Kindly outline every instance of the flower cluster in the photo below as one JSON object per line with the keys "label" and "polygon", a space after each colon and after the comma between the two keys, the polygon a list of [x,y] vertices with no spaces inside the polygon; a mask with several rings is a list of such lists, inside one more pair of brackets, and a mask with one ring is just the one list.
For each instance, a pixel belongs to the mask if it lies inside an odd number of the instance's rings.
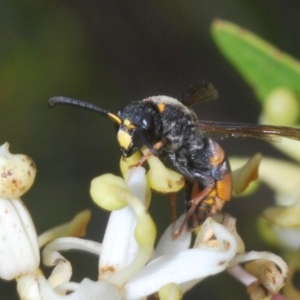
{"label": "flower cluster", "polygon": [[[33,162],[26,156],[9,154],[7,143],[0,147],[0,167],[1,181],[0,208],[1,235],[3,241],[0,245],[0,277],[7,280],[16,279],[20,298],[33,300],[80,299],[90,300],[95,299],[144,299],[151,294],[157,294],[160,299],[181,299],[184,293],[208,276],[227,270],[246,285],[251,299],[270,299],[283,287],[288,271],[287,266],[281,258],[269,252],[246,252],[243,242],[235,229],[235,219],[225,214],[219,223],[214,218],[208,218],[202,226],[193,242],[191,232],[183,230],[180,236],[174,239],[174,228],[179,227],[184,217],[180,217],[175,224],[171,224],[160,238],[155,249],[156,226],[148,212],[151,199],[151,189],[165,193],[177,192],[183,187],[184,181],[181,175],[165,167],[158,158],[150,156],[148,162],[150,167],[147,172],[143,167],[130,167],[140,160],[139,154],[135,154],[129,159],[121,159],[121,168],[124,178],[109,174],[102,175],[92,180],[90,193],[95,203],[101,207],[111,212],[102,244],[80,238],[84,235],[90,216],[89,210],[79,213],[72,221],[54,228],[37,237],[30,215],[19,197],[28,190],[34,179],[35,169]],[[93,280],[86,278],[80,283],[71,282],[72,268],[71,264],[60,252],[73,249],[87,251],[99,256],[98,277]],[[234,173],[236,191],[242,191],[255,176],[260,159],[256,157]],[[39,268],[40,250],[43,246],[42,260],[45,265],[53,266],[53,271],[47,279]]]}
{"label": "flower cluster", "polygon": [[[294,286],[294,274],[299,269],[300,253],[299,249],[300,243],[300,221],[299,217],[300,211],[300,160],[299,141],[291,139],[282,138],[279,143],[272,143],[273,146],[294,160],[293,162],[287,160],[264,157],[259,168],[259,179],[273,190],[275,195],[275,202],[274,206],[269,207],[264,210],[258,220],[258,229],[262,238],[274,248],[278,248],[281,253],[289,263],[289,272],[286,284],[283,290],[285,296],[289,299],[300,299],[300,293]],[[292,90],[285,87],[278,87],[271,92],[265,100],[262,108],[263,110],[260,120],[261,123],[279,125],[298,127],[300,112],[299,100],[296,94]],[[245,159],[235,157],[231,159],[231,166],[236,167],[245,163]]]}

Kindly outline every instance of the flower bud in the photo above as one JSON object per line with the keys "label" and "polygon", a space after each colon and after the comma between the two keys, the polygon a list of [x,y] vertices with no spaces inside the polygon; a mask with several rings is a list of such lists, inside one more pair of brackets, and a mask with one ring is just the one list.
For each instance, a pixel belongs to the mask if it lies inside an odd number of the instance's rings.
{"label": "flower bud", "polygon": [[182,189],[185,183],[184,177],[180,174],[164,166],[160,159],[154,156],[150,156],[148,159],[148,164],[149,162],[150,169],[147,174],[147,180],[150,187],[155,190],[162,193],[168,193],[177,192]]}
{"label": "flower bud", "polygon": [[90,193],[92,198],[95,203],[104,209],[111,211],[112,210],[117,210],[122,208],[127,205],[126,199],[132,194],[130,190],[123,178],[110,174],[106,174],[97,177],[92,180],[90,189]]}
{"label": "flower bud", "polygon": [[36,173],[36,168],[34,163],[31,158],[25,155],[19,154],[14,155],[9,152],[9,144],[5,142],[0,148],[0,197],[8,199],[18,198],[28,191],[32,185],[34,181]]}
{"label": "flower bud", "polygon": [[279,125],[292,126],[296,124],[299,119],[300,113],[299,101],[294,93],[290,89],[284,88],[277,88],[269,94],[264,104],[263,122],[270,123],[275,125]]}

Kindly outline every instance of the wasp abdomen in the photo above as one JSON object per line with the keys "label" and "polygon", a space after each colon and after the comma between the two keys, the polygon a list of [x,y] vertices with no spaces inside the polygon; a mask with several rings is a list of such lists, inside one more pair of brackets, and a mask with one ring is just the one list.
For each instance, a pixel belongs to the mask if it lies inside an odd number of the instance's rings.
{"label": "wasp abdomen", "polygon": [[[196,206],[194,211],[191,217],[188,221],[188,225],[189,229],[193,229],[201,224],[210,216],[221,210],[225,203],[231,199],[232,191],[232,180],[229,163],[223,150],[219,144],[210,139],[202,138],[203,146],[198,149],[198,156],[194,154],[189,162],[188,168],[196,170],[192,174],[195,182],[189,181],[186,184],[186,206],[188,212],[192,207]],[[210,190],[208,194],[201,198],[201,193],[206,189]]]}

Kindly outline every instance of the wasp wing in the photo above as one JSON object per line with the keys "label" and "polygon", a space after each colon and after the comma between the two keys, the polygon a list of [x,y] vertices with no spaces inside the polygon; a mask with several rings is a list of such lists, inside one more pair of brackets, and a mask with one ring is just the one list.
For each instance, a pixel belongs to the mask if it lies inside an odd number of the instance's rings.
{"label": "wasp wing", "polygon": [[255,124],[235,123],[231,123],[210,121],[199,121],[196,125],[201,135],[207,136],[212,135],[216,135],[222,137],[250,137],[262,139],[270,141],[279,141],[281,137],[289,138],[291,139],[300,140],[300,128],[296,128],[280,126],[265,125]]}
{"label": "wasp wing", "polygon": [[178,100],[183,104],[188,107],[191,107],[192,105],[200,103],[206,101],[215,99],[219,96],[217,91],[211,83],[204,81],[198,81],[198,82],[192,85],[184,92],[178,97]]}

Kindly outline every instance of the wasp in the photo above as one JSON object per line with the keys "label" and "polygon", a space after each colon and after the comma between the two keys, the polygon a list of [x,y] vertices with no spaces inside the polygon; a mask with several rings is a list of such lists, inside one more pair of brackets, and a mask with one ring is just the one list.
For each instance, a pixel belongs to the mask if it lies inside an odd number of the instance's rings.
{"label": "wasp", "polygon": [[144,163],[149,155],[154,155],[162,159],[168,157],[175,169],[185,177],[185,194],[186,216],[179,230],[179,234],[186,224],[190,231],[202,224],[206,219],[222,209],[225,203],[231,199],[232,193],[232,179],[229,162],[223,149],[214,139],[210,138],[213,134],[223,137],[252,137],[271,140],[276,136],[300,140],[300,129],[280,126],[236,123],[229,123],[199,120],[191,107],[195,104],[214,99],[219,95],[211,83],[201,81],[192,86],[177,99],[166,96],[152,96],[140,101],[134,101],[125,106],[115,114],[92,104],[74,99],[63,97],[54,97],[49,100],[49,105],[64,104],[73,105],[96,111],[109,118],[118,126],[117,136],[121,153],[125,157],[129,157],[145,145],[149,149],[149,153],[144,155],[139,163],[140,165]]}

